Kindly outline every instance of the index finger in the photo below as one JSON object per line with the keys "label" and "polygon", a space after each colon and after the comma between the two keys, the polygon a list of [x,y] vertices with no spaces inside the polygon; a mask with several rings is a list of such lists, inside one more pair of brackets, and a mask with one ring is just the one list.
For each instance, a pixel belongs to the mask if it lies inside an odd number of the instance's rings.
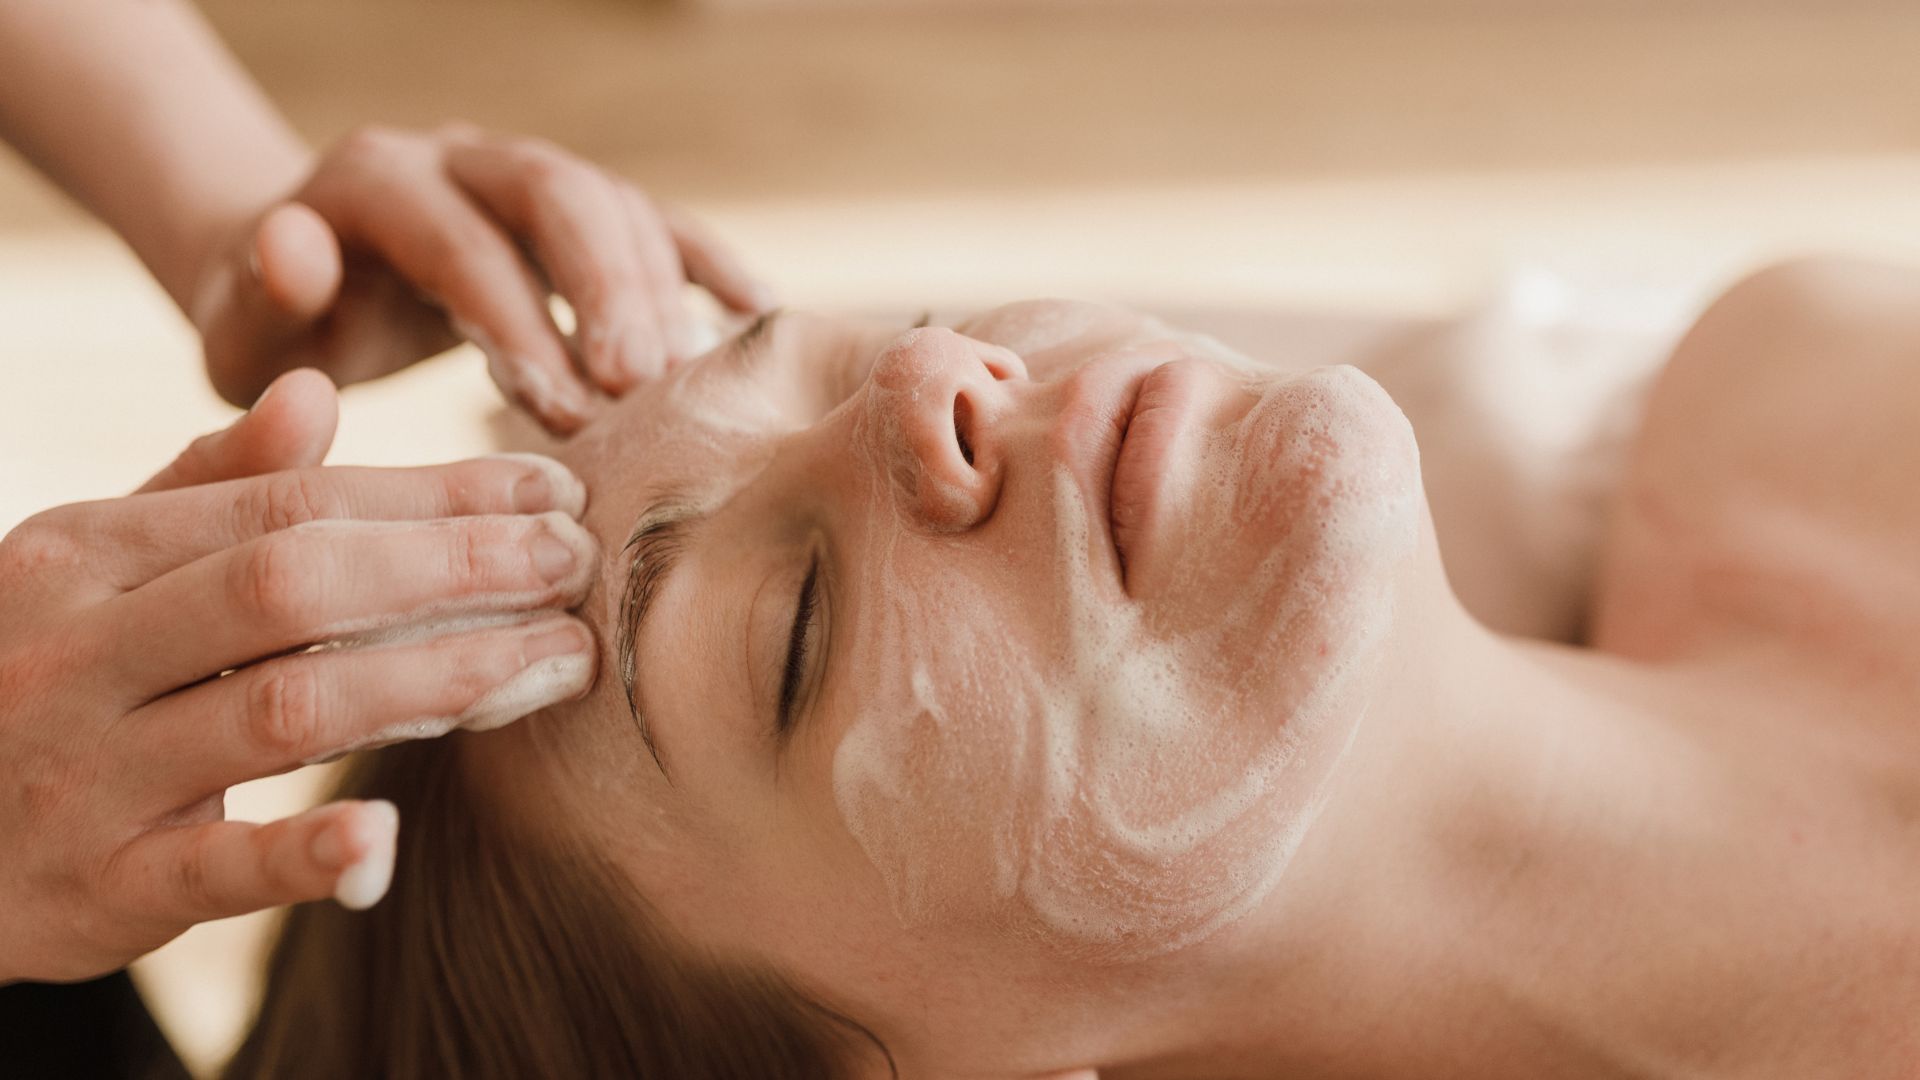
{"label": "index finger", "polygon": [[409,468],[313,467],[162,492],[155,492],[69,508],[70,513],[95,515],[85,529],[97,552],[95,564],[114,587],[130,590],[195,560],[270,533],[313,521],[351,519],[378,521],[422,520],[500,514],[535,514],[559,510],[578,520],[586,505],[586,489],[567,468],[551,458],[532,454],[504,454],[443,465]]}

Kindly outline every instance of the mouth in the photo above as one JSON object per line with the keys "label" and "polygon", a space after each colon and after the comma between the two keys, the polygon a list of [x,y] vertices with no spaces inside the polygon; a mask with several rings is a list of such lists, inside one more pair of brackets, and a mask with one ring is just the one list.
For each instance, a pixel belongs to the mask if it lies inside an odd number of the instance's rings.
{"label": "mouth", "polygon": [[1122,587],[1131,596],[1130,578],[1139,567],[1157,557],[1154,540],[1163,531],[1155,527],[1164,512],[1164,494],[1177,442],[1196,401],[1206,365],[1190,359],[1159,364],[1140,380],[1125,416],[1108,489],[1109,532],[1119,561]]}
{"label": "mouth", "polygon": [[1115,417],[1116,435],[1112,443],[1111,453],[1099,475],[1106,481],[1098,509],[1104,511],[1103,517],[1107,525],[1107,537],[1113,549],[1117,576],[1124,593],[1125,590],[1127,557],[1114,524],[1114,494],[1120,463],[1125,454],[1127,440],[1139,402],[1141,389],[1150,372],[1136,376],[1128,381],[1125,402]]}

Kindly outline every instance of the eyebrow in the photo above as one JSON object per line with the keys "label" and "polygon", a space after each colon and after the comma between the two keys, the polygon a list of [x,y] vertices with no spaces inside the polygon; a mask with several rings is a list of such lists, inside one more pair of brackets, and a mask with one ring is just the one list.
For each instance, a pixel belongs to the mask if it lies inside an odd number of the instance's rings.
{"label": "eyebrow", "polygon": [[[671,784],[672,779],[647,716],[640,709],[636,646],[658,596],[679,561],[687,537],[705,517],[683,493],[670,493],[656,497],[640,516],[622,551],[629,562],[620,604],[616,643],[619,670],[629,712],[651,757]],[[765,359],[770,332],[785,310],[779,308],[759,315],[726,345],[728,363],[751,370]]]}
{"label": "eyebrow", "polygon": [[772,329],[785,313],[785,309],[774,309],[758,316],[730,341],[727,346],[729,360],[737,367],[749,371],[755,369],[766,359],[767,353],[765,346],[770,338]]}
{"label": "eyebrow", "polygon": [[703,519],[697,508],[680,495],[670,494],[658,499],[641,515],[623,550],[629,563],[622,595],[616,642],[619,669],[629,711],[652,758],[671,784],[671,778],[648,720],[639,707],[636,645],[663,585],[679,561],[687,534]]}

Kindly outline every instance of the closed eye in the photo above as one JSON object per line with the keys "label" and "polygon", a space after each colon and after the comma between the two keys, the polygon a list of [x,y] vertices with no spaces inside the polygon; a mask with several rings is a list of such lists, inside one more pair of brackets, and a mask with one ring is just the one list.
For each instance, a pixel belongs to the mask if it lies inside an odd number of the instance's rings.
{"label": "closed eye", "polygon": [[799,693],[808,655],[817,605],[819,558],[815,555],[800,590],[790,631],[787,655],[778,697],[777,716],[777,734],[783,738],[792,728],[794,706]]}

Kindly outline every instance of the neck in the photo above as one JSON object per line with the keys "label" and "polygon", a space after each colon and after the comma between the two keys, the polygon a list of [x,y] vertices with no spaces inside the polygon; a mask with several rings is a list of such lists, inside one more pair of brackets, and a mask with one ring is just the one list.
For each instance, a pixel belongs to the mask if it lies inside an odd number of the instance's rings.
{"label": "neck", "polygon": [[[1889,945],[1910,973],[1920,929],[1910,912],[1912,868],[1904,875],[1907,902],[1861,889],[1863,845],[1821,841],[1847,835],[1850,811],[1836,811],[1832,792],[1858,780],[1762,694],[1706,669],[1643,666],[1599,653],[1498,639],[1460,617],[1457,647],[1407,662],[1427,666],[1416,701],[1376,701],[1324,814],[1267,907],[1196,960],[1166,1024],[1153,1064],[1102,1076],[1502,1076],[1789,1075],[1828,1072],[1849,1054],[1881,1052],[1920,997],[1916,977],[1866,995],[1857,973],[1890,968]],[[1890,1021],[1878,1046],[1813,1045],[1808,1019],[1842,1007]],[[1848,1041],[1864,1033],[1843,1023],[1825,1026]]]}

